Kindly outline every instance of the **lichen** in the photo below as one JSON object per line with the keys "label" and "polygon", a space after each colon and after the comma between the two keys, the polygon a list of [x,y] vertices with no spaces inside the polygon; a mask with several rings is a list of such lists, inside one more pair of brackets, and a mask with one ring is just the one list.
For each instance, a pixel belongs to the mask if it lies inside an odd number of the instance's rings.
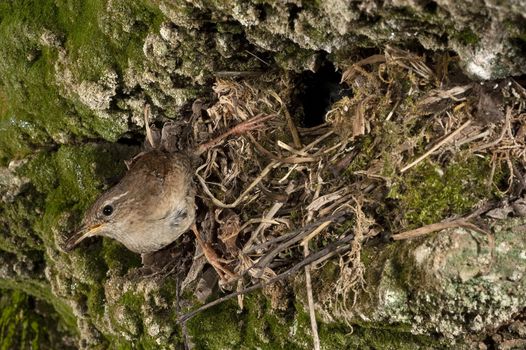
{"label": "lichen", "polygon": [[[404,344],[411,344],[405,341],[411,338],[421,344],[436,344],[430,347],[442,348],[455,342],[457,348],[462,348],[467,340],[459,338],[464,334],[476,334],[512,318],[522,308],[524,296],[510,291],[521,289],[524,282],[520,277],[523,273],[521,253],[526,242],[513,228],[523,225],[524,220],[510,220],[490,224],[498,226],[493,249],[491,239],[473,231],[468,232],[463,229],[445,230],[411,242],[395,242],[387,249],[379,251],[372,247],[363,250],[367,263],[366,276],[367,292],[360,292],[355,306],[347,311],[345,318],[357,325],[357,330],[370,328],[382,333],[392,325],[405,339]],[[338,319],[345,310],[324,308],[324,310]],[[320,290],[319,300],[331,297],[326,290]],[[428,336],[436,331],[444,338]],[[389,337],[396,337],[393,332],[389,332]],[[381,323],[380,329],[376,328]]]}

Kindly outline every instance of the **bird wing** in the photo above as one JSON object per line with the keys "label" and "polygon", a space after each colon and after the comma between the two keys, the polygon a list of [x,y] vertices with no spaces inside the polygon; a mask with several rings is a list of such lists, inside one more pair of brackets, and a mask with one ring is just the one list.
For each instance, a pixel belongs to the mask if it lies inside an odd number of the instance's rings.
{"label": "bird wing", "polygon": [[[184,210],[185,197],[188,195],[189,187],[192,186],[191,180],[190,163],[183,154],[171,154],[158,150],[153,150],[142,155],[135,163],[122,181],[124,186],[131,188],[134,193],[131,193],[139,205],[143,206],[144,210],[144,220],[161,220],[174,215],[178,210],[181,214]],[[128,181],[128,185],[123,183]]]}

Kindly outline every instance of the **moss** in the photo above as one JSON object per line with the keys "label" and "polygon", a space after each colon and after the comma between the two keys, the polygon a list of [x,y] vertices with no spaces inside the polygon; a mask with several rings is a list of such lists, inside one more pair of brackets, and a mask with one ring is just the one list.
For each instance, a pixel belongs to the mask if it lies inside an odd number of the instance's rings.
{"label": "moss", "polygon": [[444,345],[435,340],[431,337],[414,335],[408,332],[397,332],[392,330],[379,328],[371,328],[355,327],[352,336],[349,336],[349,347],[354,348],[368,350],[379,350],[398,349],[402,350],[425,349],[444,349]]}
{"label": "moss", "polygon": [[64,44],[69,60],[76,63],[72,69],[76,79],[97,81],[102,73],[109,69],[121,72],[131,63],[138,64],[142,62],[142,43],[147,32],[159,26],[162,18],[159,10],[146,1],[122,2],[113,1],[113,6],[120,6],[122,11],[129,14],[129,28],[115,28],[119,23],[106,15],[107,1],[58,1],[46,0],[30,3],[20,0],[0,3],[0,34],[3,48],[0,57],[0,159],[4,163],[11,158],[19,158],[29,154],[34,147],[59,141],[63,142],[78,136],[87,137],[100,136],[113,141],[126,130],[127,125],[108,118],[100,119],[78,101],[64,98],[56,81],[55,64],[59,58],[56,48],[41,45],[40,36],[46,31],[54,32]]}
{"label": "moss", "polygon": [[104,311],[105,298],[104,289],[102,285],[92,285],[86,294],[87,298],[87,302],[88,310],[89,314],[95,319],[93,320],[99,320],[103,317]]}
{"label": "moss", "polygon": [[399,200],[403,216],[409,227],[420,226],[437,222],[449,216],[465,214],[469,210],[479,201],[491,195],[492,189],[487,183],[490,170],[489,160],[476,157],[472,157],[466,160],[453,163],[443,168],[436,164],[427,161],[420,164],[409,171],[391,187],[388,198]]}
{"label": "moss", "polygon": [[[60,345],[63,348],[68,349],[72,347],[66,345],[64,337],[70,336],[61,324],[59,318],[50,306],[20,291],[14,291],[0,290],[0,349],[4,350],[11,349],[50,349]],[[53,327],[48,326],[54,321]]]}
{"label": "moss", "polygon": [[296,312],[294,308],[285,311],[273,310],[267,297],[258,292],[245,296],[244,303],[245,307],[242,312],[235,301],[223,303],[198,315],[188,322],[188,328],[197,349],[222,349],[229,348],[252,349],[308,349],[312,347],[312,342],[308,334],[309,324],[308,317]]}
{"label": "moss", "polygon": [[461,31],[460,31],[453,34],[452,37],[457,40],[464,45],[475,45],[479,43],[480,39],[471,29],[467,28]]}
{"label": "moss", "polygon": [[360,151],[347,168],[346,173],[347,176],[352,176],[353,172],[366,169],[369,162],[373,159],[375,151],[373,141],[373,137],[369,135],[364,135],[359,141],[359,147]]}
{"label": "moss", "polygon": [[[396,324],[376,322],[371,323],[365,322],[356,322],[351,325],[345,324],[339,321],[333,322],[325,322],[318,320],[318,330],[321,344],[323,349],[373,349],[378,350],[401,349],[442,349],[443,345],[438,340],[431,336],[423,335],[414,335],[409,331],[410,326],[406,324]],[[304,333],[295,335],[300,339],[303,338],[304,342],[303,348],[307,349],[311,348],[312,344],[310,333],[310,317],[300,304],[297,304],[296,311],[295,321],[302,325]],[[337,276],[330,277],[333,272],[326,273],[322,271],[322,275],[334,281]],[[327,269],[332,272],[336,266],[331,267],[330,264],[323,267],[323,270]],[[331,286],[332,284],[324,279],[321,285]],[[363,306],[363,301],[358,301],[358,305]],[[304,295],[299,297],[305,299]],[[376,259],[382,259],[377,256]],[[369,293],[366,297],[370,297]]]}
{"label": "moss", "polygon": [[295,309],[292,304],[287,310],[277,310],[272,308],[268,297],[260,293],[256,293],[245,299],[246,311],[246,325],[243,340],[243,344],[250,349],[252,344],[262,349],[305,349],[305,327],[309,323],[305,324],[304,320],[299,319]]}
{"label": "moss", "polygon": [[[42,263],[50,258],[43,254],[45,246],[54,246],[57,232],[74,229],[76,223],[80,222],[80,215],[98,194],[104,185],[105,180],[118,174],[124,170],[124,165],[115,167],[115,159],[126,159],[136,149],[117,145],[99,145],[89,144],[82,146],[63,146],[53,153],[39,153],[17,170],[21,175],[30,179],[33,187],[27,189],[24,196],[18,196],[13,203],[5,203],[0,206],[0,212],[4,213],[1,220],[12,230],[9,239],[2,242],[3,256],[9,251],[21,255],[33,254],[33,264]],[[109,264],[115,266],[114,261],[123,261],[110,253],[103,255],[100,248],[103,243],[99,241],[74,252],[68,257],[71,268],[77,272],[82,281],[76,289],[87,301],[88,310],[94,318],[101,318],[103,313],[104,290],[103,286]],[[76,330],[76,322],[71,310],[60,298],[53,295],[48,284],[43,281],[34,281],[27,279],[16,281],[0,281],[0,286],[23,290],[28,294],[51,303],[68,326]],[[54,266],[55,262],[47,261],[50,266]]]}
{"label": "moss", "polygon": [[50,289],[44,281],[40,281],[27,279],[0,279],[0,289],[8,289],[20,291],[27,295],[44,302],[52,306],[59,317],[60,324],[71,333],[75,333],[77,331],[76,326],[76,320],[70,307],[61,299],[52,294]]}
{"label": "moss", "polygon": [[12,203],[0,205],[0,225],[4,227],[9,227],[9,234],[6,232],[0,236],[0,250],[9,252],[20,256],[25,255],[32,251],[32,256],[37,260],[42,260],[42,258],[37,258],[37,255],[42,256],[43,247],[42,241],[36,234],[33,228],[39,217],[31,209],[35,207],[39,207],[43,205],[43,197],[33,193],[28,193],[25,197],[20,197]]}
{"label": "moss", "polygon": [[138,341],[143,333],[144,332],[143,323],[139,315],[141,314],[141,307],[144,303],[144,296],[133,291],[126,292],[119,298],[118,303],[112,306],[110,312],[110,316],[113,320],[113,323],[122,334],[135,337],[133,338]]}
{"label": "moss", "polygon": [[103,249],[102,254],[106,263],[111,271],[116,274],[120,276],[124,275],[132,268],[141,266],[141,261],[139,255],[132,252],[127,249],[121,244],[113,240],[109,239],[103,239]]}
{"label": "moss", "polygon": [[[121,74],[131,61],[135,63],[143,56],[142,49],[142,44],[147,33],[158,29],[163,18],[158,9],[146,1],[113,1],[110,6],[105,0],[89,1],[65,1],[57,3],[57,20],[62,31],[67,34],[65,45],[66,49],[71,56],[71,61],[75,63],[75,67],[81,80],[89,80],[96,81],[109,68],[114,68]],[[119,17],[111,17],[114,11]]]}
{"label": "moss", "polygon": [[278,65],[284,68],[284,69],[294,71],[298,73],[302,72],[302,71],[311,67],[314,60],[315,55],[315,51],[301,48],[296,44],[292,42],[287,42],[287,46],[286,44],[281,51],[276,52],[274,59]]}
{"label": "moss", "polygon": [[[148,334],[147,323],[144,319],[143,308],[152,306],[150,301],[146,299],[142,293],[134,290],[130,290],[121,295],[116,302],[111,304],[109,312],[112,319],[112,325],[115,326],[119,336],[111,335],[106,338],[110,344],[109,348],[114,349],[158,349],[159,345],[158,340]],[[176,324],[177,313],[172,310],[155,310],[155,315],[156,323],[162,327],[167,324]],[[169,337],[163,339],[163,344],[178,344],[180,340],[175,332],[167,336]],[[173,285],[169,283],[168,289],[172,289]],[[171,300],[175,299],[175,295],[170,295]],[[133,344],[128,340],[133,338]],[[164,285],[162,289],[166,290]],[[158,293],[163,295],[163,292]]]}
{"label": "moss", "polygon": [[188,322],[188,329],[197,349],[217,349],[238,348],[242,345],[241,338],[240,329],[243,330],[243,324],[242,317],[238,312],[236,302],[226,302],[199,314]]}
{"label": "moss", "polygon": [[[310,320],[308,315],[301,304],[297,304],[294,310],[289,310],[283,313],[270,309],[267,298],[259,294],[249,295],[245,298],[245,310],[240,314],[235,302],[226,303],[209,310],[190,321],[188,325],[197,348],[204,349],[221,349],[234,347],[244,349],[310,349],[312,345],[312,339],[310,333]],[[352,329],[348,326],[340,323],[326,323],[319,320],[318,324],[321,343],[324,349],[358,348],[363,349],[416,349],[420,348],[431,349],[438,349],[443,347],[433,337],[413,335],[407,331],[407,326],[400,327],[390,324],[376,328],[354,325]]]}
{"label": "moss", "polygon": [[[354,324],[350,327],[342,323],[336,322],[330,323],[318,322],[320,341],[323,349],[351,349],[382,350],[399,349],[403,350],[422,349],[443,349],[445,346],[432,336],[418,335],[411,334],[408,330],[406,326],[399,327],[392,324],[383,324],[375,323],[373,327],[365,322],[361,324]],[[306,322],[311,322],[307,318]]]}

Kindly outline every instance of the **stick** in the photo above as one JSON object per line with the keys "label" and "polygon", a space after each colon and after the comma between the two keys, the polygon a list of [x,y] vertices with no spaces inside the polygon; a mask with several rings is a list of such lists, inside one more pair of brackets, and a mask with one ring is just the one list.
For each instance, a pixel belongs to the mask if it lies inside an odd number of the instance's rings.
{"label": "stick", "polygon": [[285,158],[281,158],[275,155],[266,149],[252,136],[252,135],[248,134],[246,135],[260,153],[261,153],[266,157],[273,160],[277,161],[281,163],[296,164],[300,163],[313,162],[319,159],[316,157],[304,156],[306,157],[296,156],[290,156]]}
{"label": "stick", "polygon": [[147,139],[150,144],[152,148],[156,148],[151,130],[149,123],[150,112],[150,108],[149,104],[145,104],[144,107],[144,120],[146,132]]}
{"label": "stick", "polygon": [[300,228],[294,230],[288,233],[274,238],[270,240],[249,248],[243,251],[243,253],[248,254],[258,250],[263,249],[271,245],[288,239],[302,233],[307,233],[312,229],[318,227],[322,222],[329,221],[333,222],[341,217],[346,214],[348,214],[348,211],[341,211],[336,214],[320,218],[320,219],[313,222]]}
{"label": "stick", "polygon": [[271,91],[271,95],[281,104],[283,110],[287,121],[287,125],[291,133],[295,147],[298,149],[302,148],[301,138],[300,137],[297,129],[288,110],[283,101],[279,96],[278,94],[273,91]]}
{"label": "stick", "polygon": [[262,114],[247,120],[231,128],[224,133],[210,140],[205,143],[200,145],[194,150],[193,155],[198,156],[204,153],[208,150],[218,145],[222,142],[228,137],[235,134],[241,134],[254,129],[258,128],[258,125],[266,121],[275,117],[275,115],[262,115]]}
{"label": "stick", "polygon": [[[286,201],[281,201],[275,202],[268,212],[264,215],[262,219],[267,220],[272,220],[276,214],[288,200],[290,195],[293,191],[295,186],[292,180],[287,186],[285,190],[286,197]],[[253,243],[264,230],[270,226],[270,224],[266,222],[262,221],[255,231],[251,233],[250,237],[244,247],[251,246]]]}
{"label": "stick", "polygon": [[198,180],[201,184],[203,189],[215,205],[221,208],[235,208],[254,187],[276,166],[280,165],[280,163],[272,162],[266,166],[260,174],[243,192],[233,203],[228,204],[224,203],[215,197],[208,188],[205,181],[198,173],[205,164],[201,167],[196,170],[195,174]]}
{"label": "stick", "polygon": [[[307,229],[300,233],[294,237],[280,244],[275,248],[260,259],[254,266],[263,269],[282,251],[288,248],[296,243],[300,241],[309,234],[310,230]],[[322,229],[332,223],[332,219],[321,223],[317,223],[315,231],[318,231],[321,227]]]}

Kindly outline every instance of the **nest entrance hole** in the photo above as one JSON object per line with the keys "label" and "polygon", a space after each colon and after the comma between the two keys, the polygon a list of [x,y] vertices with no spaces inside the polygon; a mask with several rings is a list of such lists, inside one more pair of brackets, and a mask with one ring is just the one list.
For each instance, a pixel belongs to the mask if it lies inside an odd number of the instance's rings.
{"label": "nest entrance hole", "polygon": [[301,126],[309,128],[323,124],[325,120],[325,115],[333,103],[342,97],[344,93],[340,84],[342,73],[337,72],[333,64],[328,61],[324,61],[316,72],[307,71],[301,74],[298,79],[299,92],[297,96],[297,102],[303,109],[303,118],[301,121]]}

